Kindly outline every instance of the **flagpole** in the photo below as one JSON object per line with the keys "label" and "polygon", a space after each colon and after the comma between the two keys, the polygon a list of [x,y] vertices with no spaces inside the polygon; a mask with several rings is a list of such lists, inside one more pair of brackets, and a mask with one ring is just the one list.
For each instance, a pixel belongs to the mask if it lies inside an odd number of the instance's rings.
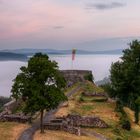
{"label": "flagpole", "polygon": [[73,71],[73,63],[75,58],[76,50],[74,48],[72,51],[72,57],[71,68]]}

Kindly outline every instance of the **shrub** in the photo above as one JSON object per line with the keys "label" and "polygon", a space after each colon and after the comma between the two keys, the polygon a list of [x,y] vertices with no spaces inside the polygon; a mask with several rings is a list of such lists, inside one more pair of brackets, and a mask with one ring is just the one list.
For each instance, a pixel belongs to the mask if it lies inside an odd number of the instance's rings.
{"label": "shrub", "polygon": [[84,100],[83,96],[80,96],[79,101],[80,102],[84,102]]}
{"label": "shrub", "polygon": [[120,113],[124,114],[123,106],[120,101],[118,101],[116,102],[116,106],[115,110],[116,112],[120,112]]}
{"label": "shrub", "polygon": [[120,101],[117,101],[116,104],[116,109],[115,110],[120,113],[120,124],[123,129],[130,131],[131,129],[131,124],[127,115],[123,108],[123,106]]}
{"label": "shrub", "polygon": [[130,131],[131,129],[131,125],[130,121],[124,118],[120,120],[121,127],[126,130]]}
{"label": "shrub", "polygon": [[117,140],[123,140],[123,139],[119,137],[117,138],[115,139]]}
{"label": "shrub", "polygon": [[94,78],[92,74],[87,74],[89,75],[85,75],[84,78],[86,80],[93,82],[94,80]]}
{"label": "shrub", "polygon": [[94,99],[91,101],[96,102],[106,102],[107,100],[107,98],[101,98],[99,99]]}

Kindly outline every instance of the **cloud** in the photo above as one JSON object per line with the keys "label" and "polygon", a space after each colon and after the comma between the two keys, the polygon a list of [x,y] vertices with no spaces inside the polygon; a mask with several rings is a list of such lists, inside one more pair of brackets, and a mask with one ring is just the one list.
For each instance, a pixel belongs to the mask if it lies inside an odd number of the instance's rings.
{"label": "cloud", "polygon": [[53,26],[53,29],[63,29],[65,27],[63,26]]}
{"label": "cloud", "polygon": [[95,9],[93,8],[100,10],[112,9],[115,8],[123,7],[126,5],[123,3],[117,2],[113,2],[111,3],[107,3],[109,4],[103,3],[95,3],[97,4],[91,3],[87,4],[86,10],[87,9]]}

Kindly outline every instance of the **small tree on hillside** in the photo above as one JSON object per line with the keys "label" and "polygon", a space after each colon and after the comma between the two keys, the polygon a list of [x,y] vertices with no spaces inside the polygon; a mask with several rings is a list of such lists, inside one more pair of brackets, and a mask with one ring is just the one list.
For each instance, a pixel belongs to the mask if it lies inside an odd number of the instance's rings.
{"label": "small tree on hillside", "polygon": [[135,122],[138,123],[139,121],[139,116],[140,94],[140,42],[136,40],[131,43],[130,44],[130,48],[127,49],[123,51],[122,61],[119,61],[113,64],[112,63],[111,72],[111,78],[110,76],[111,81],[111,85],[112,91],[113,91],[115,96],[119,99],[122,104],[128,106],[135,111]]}
{"label": "small tree on hillside", "polygon": [[21,73],[18,74],[14,81],[14,83],[12,89],[12,96],[16,99],[20,98],[22,97],[25,102],[25,106],[24,111],[26,113],[30,113],[32,114],[38,111],[40,111],[41,115],[40,119],[41,125],[40,123],[41,129],[41,133],[43,133],[44,132],[43,127],[43,116],[44,110],[50,111],[48,110],[54,109],[58,106],[60,102],[61,102],[67,99],[63,92],[63,89],[65,85],[65,81],[58,69],[57,63],[53,61],[49,60],[49,56],[40,53],[36,53],[28,62],[28,66],[26,67],[21,67]]}

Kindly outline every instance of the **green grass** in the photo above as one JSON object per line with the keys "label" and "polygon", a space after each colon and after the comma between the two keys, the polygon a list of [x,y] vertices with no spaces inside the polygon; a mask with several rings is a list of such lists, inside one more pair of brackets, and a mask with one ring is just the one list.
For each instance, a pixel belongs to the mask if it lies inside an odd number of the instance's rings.
{"label": "green grass", "polygon": [[90,111],[94,109],[95,108],[91,105],[82,105],[81,108],[81,110],[88,111]]}
{"label": "green grass", "polygon": [[93,92],[100,93],[105,91],[101,88],[93,84],[93,83],[88,82],[84,85],[84,89],[89,92]]}
{"label": "green grass", "polygon": [[[111,140],[117,140],[117,138],[120,138],[120,140],[140,140],[140,131],[138,126],[134,127],[134,123],[131,124],[133,124],[132,129],[131,131],[128,131],[121,128],[119,124],[119,113],[114,111],[116,107],[116,104],[114,103],[106,102],[106,97],[88,97],[81,94],[79,94],[85,91],[93,93],[93,92],[100,93],[104,91],[100,88],[99,88],[93,84],[89,83],[85,83],[87,84],[83,87],[83,90],[76,94],[74,96],[75,107],[71,110],[71,113],[87,116],[92,116],[94,115],[99,117],[106,122],[109,126],[110,127],[106,129],[94,128],[87,129],[90,131],[94,131],[103,135]],[[132,112],[129,112],[130,118],[132,117]],[[119,130],[115,129],[118,128],[119,128]]]}
{"label": "green grass", "polygon": [[82,102],[106,102],[107,100],[107,98],[105,97],[89,97],[82,95],[80,96],[79,97],[79,101]]}
{"label": "green grass", "polygon": [[73,85],[72,86],[65,89],[64,92],[66,95],[72,90],[76,88],[76,87],[80,85],[80,83],[77,83]]}
{"label": "green grass", "polygon": [[87,115],[91,113],[91,111],[95,109],[96,108],[92,105],[86,104],[77,104],[74,106],[76,107],[71,110],[71,112],[70,110],[71,114],[80,115]]}
{"label": "green grass", "polygon": [[139,132],[135,130],[128,131],[120,128],[116,128],[111,131],[117,136],[115,137],[119,136],[122,140],[135,140],[140,138],[140,132]]}

